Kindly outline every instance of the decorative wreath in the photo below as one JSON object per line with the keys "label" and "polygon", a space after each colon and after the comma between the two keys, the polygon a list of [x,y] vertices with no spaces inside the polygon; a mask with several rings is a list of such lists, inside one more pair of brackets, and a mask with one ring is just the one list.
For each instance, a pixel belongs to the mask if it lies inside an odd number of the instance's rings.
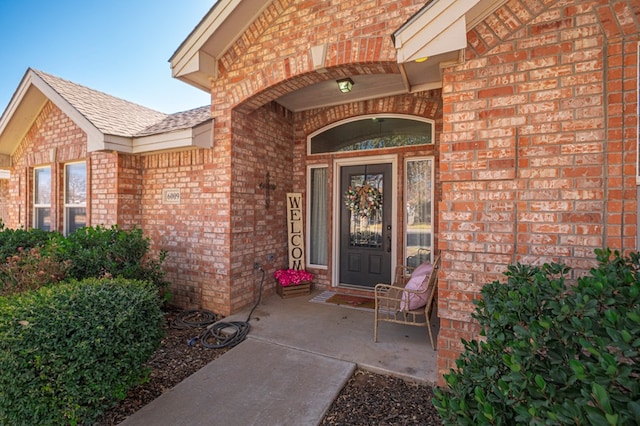
{"label": "decorative wreath", "polygon": [[346,207],[350,210],[352,214],[362,217],[370,217],[376,213],[382,206],[383,197],[381,191],[367,183],[363,184],[365,185],[355,187],[349,186],[344,195],[344,200]]}

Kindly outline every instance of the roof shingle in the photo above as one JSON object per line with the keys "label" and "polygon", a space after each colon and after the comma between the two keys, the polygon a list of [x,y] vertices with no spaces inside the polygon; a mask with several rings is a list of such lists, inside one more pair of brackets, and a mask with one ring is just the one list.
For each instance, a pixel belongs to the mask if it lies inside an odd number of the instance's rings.
{"label": "roof shingle", "polygon": [[192,127],[211,119],[209,106],[200,107],[188,111],[171,114],[166,114],[101,92],[37,70],[32,70],[74,108],[103,133],[117,136],[130,137],[149,135],[183,129]]}

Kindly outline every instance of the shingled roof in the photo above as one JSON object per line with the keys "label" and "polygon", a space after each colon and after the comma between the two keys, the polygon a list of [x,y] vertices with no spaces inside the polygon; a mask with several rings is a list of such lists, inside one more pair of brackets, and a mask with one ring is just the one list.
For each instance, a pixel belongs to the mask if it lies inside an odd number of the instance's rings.
{"label": "shingled roof", "polygon": [[211,119],[211,110],[209,106],[205,106],[193,109],[168,115],[163,120],[152,125],[137,134],[136,136],[144,136],[154,134],[164,133],[193,127],[203,123]]}
{"label": "shingled roof", "polygon": [[66,80],[38,70],[32,70],[37,74],[50,86],[102,132],[108,134],[129,137],[154,134],[192,127],[210,119],[210,108],[207,106],[173,114],[166,114],[107,94]]}
{"label": "shingled roof", "polygon": [[38,70],[29,68],[6,109],[0,117],[0,158],[1,162],[7,163],[7,159],[28,130],[46,99],[52,101],[79,125],[88,134],[88,150],[114,150],[132,153],[193,146],[210,147],[212,143],[211,137],[203,137],[203,125],[211,126],[210,106],[205,106],[172,114],[166,114],[107,94]]}

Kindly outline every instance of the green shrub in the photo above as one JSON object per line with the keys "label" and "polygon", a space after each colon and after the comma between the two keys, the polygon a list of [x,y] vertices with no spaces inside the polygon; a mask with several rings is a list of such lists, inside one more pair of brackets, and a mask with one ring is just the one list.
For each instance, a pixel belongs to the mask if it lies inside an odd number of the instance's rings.
{"label": "green shrub", "polygon": [[0,263],[0,296],[18,293],[30,290],[35,290],[41,287],[63,281],[66,277],[70,265],[69,261],[60,261],[54,253],[45,254],[41,253],[42,249],[35,247],[27,251],[20,247],[14,255],[8,257],[4,263]]}
{"label": "green shrub", "polygon": [[0,229],[0,264],[6,262],[8,258],[18,253],[18,250],[28,251],[35,247],[43,248],[48,246],[52,240],[55,240],[59,234],[38,229],[8,229],[3,226]]}
{"label": "green shrub", "polygon": [[150,242],[143,234],[141,229],[124,230],[115,225],[109,228],[101,226],[82,228],[64,238],[59,241],[59,253],[62,259],[70,261],[71,266],[68,272],[71,278],[80,279],[91,277],[120,277],[153,282],[159,289],[167,286],[161,266],[166,256],[166,252],[161,252],[159,259],[151,259],[148,254]]}
{"label": "green shrub", "polygon": [[117,279],[90,279],[83,281],[42,288],[38,291],[0,298],[0,424],[89,424],[99,416],[104,409],[125,396],[128,389],[139,382],[144,376],[143,364],[158,346],[163,332],[163,316],[159,306],[156,288],[147,283]]}
{"label": "green shrub", "polygon": [[625,425],[640,424],[640,264],[637,252],[625,258],[608,250],[596,250],[599,266],[570,286],[564,281],[569,268],[558,264],[546,264],[541,267],[518,265],[508,267],[506,283],[494,282],[485,286],[474,316],[481,325],[483,340],[463,341],[465,351],[456,362],[457,369],[444,376],[448,387],[437,390],[434,402],[445,424],[466,425],[554,424]]}

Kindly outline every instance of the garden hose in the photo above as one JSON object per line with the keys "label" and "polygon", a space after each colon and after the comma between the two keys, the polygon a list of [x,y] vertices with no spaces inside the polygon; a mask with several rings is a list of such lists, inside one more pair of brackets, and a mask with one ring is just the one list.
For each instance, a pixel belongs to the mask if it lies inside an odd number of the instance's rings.
{"label": "garden hose", "polygon": [[[260,303],[265,276],[265,272],[262,267],[256,266],[257,269],[261,271],[262,275],[259,291],[258,300],[254,305],[245,321],[219,322],[215,322],[215,313],[214,320],[206,325],[206,328],[200,335],[189,340],[189,345],[192,346],[199,340],[201,345],[206,348],[211,349],[231,348],[244,341],[249,332],[250,328],[249,322],[254,311]],[[198,311],[201,312],[209,312],[207,311]]]}
{"label": "garden hose", "polygon": [[171,327],[175,329],[203,328],[215,323],[217,316],[215,313],[207,310],[200,309],[198,310],[187,310],[179,313],[176,319],[171,322]]}

